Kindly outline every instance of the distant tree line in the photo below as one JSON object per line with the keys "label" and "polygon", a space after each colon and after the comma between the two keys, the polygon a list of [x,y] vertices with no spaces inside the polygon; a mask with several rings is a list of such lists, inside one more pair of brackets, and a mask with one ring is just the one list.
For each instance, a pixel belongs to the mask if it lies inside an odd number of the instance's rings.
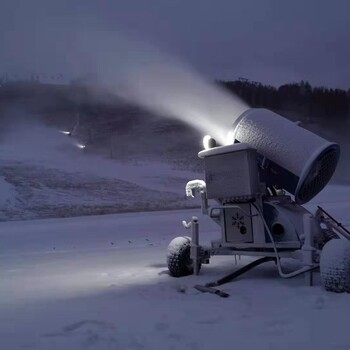
{"label": "distant tree line", "polygon": [[[289,112],[304,122],[339,122],[350,121],[350,90],[335,89],[323,87],[312,87],[309,82],[304,81],[282,85],[279,88],[240,78],[233,81],[221,81],[217,83],[244,100],[252,107],[262,107],[284,113]],[[0,84],[0,111],[11,105],[17,104],[38,114],[66,113],[95,116],[94,120],[98,119],[100,115],[106,116],[123,114],[144,115],[145,112],[141,112],[134,106],[121,106],[121,101],[117,101],[114,95],[109,96],[105,91],[100,93],[98,98],[90,93],[90,89],[81,84],[46,84],[34,79],[26,81],[13,81]],[[127,108],[127,113],[123,110]]]}
{"label": "distant tree line", "polygon": [[257,82],[250,81],[246,79],[241,78],[234,81],[223,81],[217,82],[222,86],[231,92],[239,96],[252,107],[263,107],[275,110],[293,111],[299,113],[305,120],[310,122],[315,121],[339,121],[350,120],[350,90],[335,89],[323,87],[312,87],[309,82],[303,81],[296,83],[291,83],[283,85],[277,88],[273,86],[267,85]]}

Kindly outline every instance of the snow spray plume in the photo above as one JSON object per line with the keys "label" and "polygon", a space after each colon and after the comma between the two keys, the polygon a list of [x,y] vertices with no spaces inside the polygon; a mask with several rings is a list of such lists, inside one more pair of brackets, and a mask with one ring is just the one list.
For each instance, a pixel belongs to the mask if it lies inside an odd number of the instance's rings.
{"label": "snow spray plume", "polygon": [[[174,59],[168,55],[151,46],[129,39],[108,35],[93,35],[89,34],[86,40],[81,40],[82,47],[90,61],[90,70],[94,65],[94,74],[98,84],[118,96],[158,114],[175,118],[190,125],[205,134],[211,134],[220,144],[225,144],[227,132],[234,121],[248,106],[237,97],[233,96],[218,86],[206,80],[196,73],[188,66]],[[94,49],[90,50],[93,42]]]}
{"label": "snow spray plume", "polygon": [[[229,93],[203,78],[187,65],[176,60],[153,46],[139,40],[135,40],[128,35],[120,35],[116,32],[92,30],[86,32],[73,23],[67,23],[64,28],[56,23],[48,22],[44,18],[40,18],[37,30],[25,32],[25,38],[15,36],[11,39],[15,42],[24,42],[28,45],[22,48],[19,44],[14,53],[16,60],[9,54],[6,62],[13,68],[14,64],[21,72],[36,72],[41,76],[53,75],[63,72],[66,78],[84,77],[89,82],[91,87],[98,85],[99,88],[106,89],[111,93],[143,107],[162,116],[167,116],[179,119],[201,131],[204,135],[208,134],[216,138],[219,143],[225,142],[227,132],[235,118],[248,108],[243,102]],[[96,88],[96,99],[100,100],[101,95]],[[7,53],[10,47],[3,50]]]}

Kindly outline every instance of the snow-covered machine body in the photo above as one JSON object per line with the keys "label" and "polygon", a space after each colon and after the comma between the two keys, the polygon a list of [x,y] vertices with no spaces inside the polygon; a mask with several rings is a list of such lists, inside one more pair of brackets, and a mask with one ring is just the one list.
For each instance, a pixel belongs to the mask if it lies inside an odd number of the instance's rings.
{"label": "snow-covered machine body", "polygon": [[336,168],[338,162],[340,151],[338,144],[332,143],[288,120],[266,109],[249,109],[238,118],[229,134],[229,142],[234,143],[240,142],[246,143],[257,150],[260,169],[260,180],[268,186],[279,186],[295,196],[295,203],[302,204],[308,202],[325,187],[331,178]]}
{"label": "snow-covered machine body", "polygon": [[[221,236],[208,247],[199,245],[199,229],[198,218],[194,217],[189,223],[183,222],[186,228],[192,228],[192,237],[178,237],[169,245],[168,264],[170,274],[177,277],[193,273],[198,273],[202,264],[209,263],[210,258],[215,255],[244,255],[262,257],[262,262],[273,258],[282,277],[292,277],[305,273],[308,283],[312,285],[312,272],[319,267],[324,245],[333,238],[341,238],[338,244],[342,247],[350,243],[348,231],[331,220],[326,213],[319,210],[315,217],[301,205],[311,200],[324,188],[331,178],[339,161],[340,149],[337,144],[328,141],[290,121],[266,109],[250,109],[243,113],[236,121],[228,134],[228,145],[205,149],[198,154],[204,160],[205,180],[194,180],[187,183],[186,194],[193,197],[198,191],[202,199],[202,213],[209,216],[220,226]],[[300,261],[301,267],[290,273],[283,273],[281,258],[292,258]],[[329,267],[326,263],[322,273],[325,288],[336,290],[337,281],[329,271]],[[344,289],[350,292],[350,251],[349,249],[348,268],[344,273],[349,275],[349,280]]]}

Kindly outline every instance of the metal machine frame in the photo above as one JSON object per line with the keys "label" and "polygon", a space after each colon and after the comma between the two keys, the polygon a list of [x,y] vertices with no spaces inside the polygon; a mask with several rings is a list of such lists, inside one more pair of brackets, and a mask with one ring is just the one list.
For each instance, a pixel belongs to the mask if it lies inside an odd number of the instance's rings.
{"label": "metal machine frame", "polygon": [[[212,256],[219,255],[225,255],[262,257],[261,263],[273,259],[276,263],[279,275],[283,278],[291,278],[305,273],[305,281],[307,285],[313,285],[313,271],[319,268],[321,251],[324,245],[333,236],[342,237],[350,241],[350,232],[340,224],[320,207],[315,217],[302,206],[294,202],[291,197],[281,190],[270,193],[264,183],[259,183],[261,192],[241,201],[234,198],[224,199],[215,199],[217,204],[209,206],[207,186],[203,180],[194,180],[187,183],[185,193],[193,198],[198,191],[200,195],[202,214],[210,217],[221,229],[221,239],[212,241],[210,246],[201,246],[199,240],[199,219],[193,216],[190,222],[183,221],[183,226],[192,230],[190,249],[190,255],[193,265],[193,272],[197,275],[202,264],[208,264]],[[289,273],[284,272],[280,263],[281,258],[291,258],[300,262],[302,266],[298,269]],[[283,230],[282,238],[276,237],[273,225],[277,225],[277,229]],[[212,193],[210,199],[214,199]],[[281,224],[278,220],[283,220]]]}
{"label": "metal machine frame", "polygon": [[[201,246],[199,239],[199,219],[193,216],[190,222],[183,221],[184,227],[192,230],[192,240],[188,237],[177,237],[169,244],[167,258],[170,274],[175,277],[181,277],[191,273],[198,274],[202,264],[208,264],[212,256],[218,255],[251,256],[260,258],[216,283],[227,281],[260,264],[272,260],[276,262],[279,275],[283,278],[290,278],[303,274],[308,285],[313,285],[313,271],[320,267],[322,282],[326,289],[332,291],[350,291],[350,233],[341,225],[320,207],[314,216],[302,206],[313,198],[327,185],[335,170],[339,159],[340,151],[339,145],[328,141],[270,111],[263,109],[249,109],[237,118],[228,134],[228,141],[226,145],[216,147],[216,142],[208,135],[203,139],[204,150],[197,155],[204,159],[205,179],[189,181],[186,186],[186,195],[193,198],[197,192],[201,197],[202,214],[207,216],[220,226],[221,238],[211,241],[210,246]],[[283,257],[300,261],[301,267],[292,272],[285,272],[280,264]],[[196,288],[200,290],[211,286],[207,285]],[[346,242],[332,238],[345,238]]]}
{"label": "metal machine frame", "polygon": [[[314,233],[312,229],[315,220],[313,216],[300,206],[305,212],[303,216],[303,228],[304,236],[298,247],[291,245],[283,245],[276,243],[263,215],[261,208],[262,204],[256,203],[242,204],[252,206],[252,213],[246,213],[241,207],[239,203],[228,205],[218,205],[210,207],[207,200],[205,187],[199,189],[202,199],[202,213],[209,216],[214,221],[221,226],[222,239],[218,240],[212,241],[210,247],[201,246],[199,240],[199,221],[197,217],[192,217],[190,222],[183,221],[183,224],[186,229],[191,229],[191,251],[190,256],[193,262],[194,274],[198,275],[201,264],[208,264],[211,256],[220,255],[248,256],[261,257],[275,257],[279,275],[284,278],[290,278],[305,273],[305,279],[307,284],[311,286],[313,283],[313,276],[312,272],[319,267],[319,258],[320,250],[315,247],[314,242]],[[264,228],[269,235],[272,243],[256,242],[251,244],[247,243],[238,244],[234,243],[230,244],[225,239],[226,230],[225,229],[224,211],[232,208],[241,211],[246,217],[250,217],[256,221],[260,220]],[[291,273],[284,273],[280,263],[280,258],[292,258],[301,261],[304,266]],[[262,237],[261,232],[257,232],[256,237]],[[258,202],[262,203],[262,199]]]}

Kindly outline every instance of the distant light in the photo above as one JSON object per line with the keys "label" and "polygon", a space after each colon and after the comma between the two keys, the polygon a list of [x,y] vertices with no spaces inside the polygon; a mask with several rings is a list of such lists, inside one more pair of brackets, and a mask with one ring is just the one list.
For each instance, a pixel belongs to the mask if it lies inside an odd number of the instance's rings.
{"label": "distant light", "polygon": [[77,147],[81,149],[85,149],[86,147],[86,145],[80,144],[78,142]]}
{"label": "distant light", "polygon": [[210,148],[216,147],[216,143],[215,139],[213,139],[210,135],[206,135],[205,137],[204,135],[203,141],[203,145],[205,150],[212,149]]}
{"label": "distant light", "polygon": [[71,132],[69,131],[64,131],[60,130],[61,133],[66,135],[71,136]]}

